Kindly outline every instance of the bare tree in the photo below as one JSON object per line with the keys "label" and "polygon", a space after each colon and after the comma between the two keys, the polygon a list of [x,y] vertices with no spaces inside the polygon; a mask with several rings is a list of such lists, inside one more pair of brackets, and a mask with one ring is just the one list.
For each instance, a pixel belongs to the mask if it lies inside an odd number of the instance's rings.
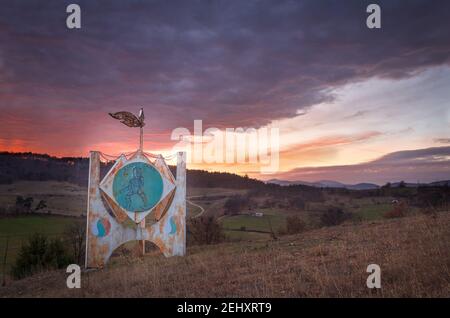
{"label": "bare tree", "polygon": [[217,243],[223,240],[224,236],[221,224],[214,218],[210,216],[206,216],[202,217],[196,218],[190,220],[187,226],[187,230],[191,239],[193,239],[194,243],[201,244],[210,244]]}
{"label": "bare tree", "polygon": [[65,235],[66,241],[72,254],[73,258],[77,264],[82,264],[84,260],[85,254],[85,241],[86,231],[85,224],[81,222],[77,222],[68,226],[65,231]]}

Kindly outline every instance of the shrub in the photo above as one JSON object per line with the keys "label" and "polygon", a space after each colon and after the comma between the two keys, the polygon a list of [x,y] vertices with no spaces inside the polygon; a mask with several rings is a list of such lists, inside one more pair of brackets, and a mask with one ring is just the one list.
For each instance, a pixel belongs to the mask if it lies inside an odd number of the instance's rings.
{"label": "shrub", "polygon": [[15,213],[15,209],[10,207],[8,207],[0,206],[0,217],[5,216],[13,215]]}
{"label": "shrub", "polygon": [[287,231],[285,226],[281,226],[280,228],[279,226],[278,233],[279,236],[283,236],[287,234]]}
{"label": "shrub", "polygon": [[303,220],[300,217],[296,216],[288,216],[286,220],[286,230],[287,234],[295,234],[303,232],[305,228],[305,224]]}
{"label": "shrub", "polygon": [[47,206],[46,201],[42,200],[40,200],[37,205],[35,209],[35,211],[41,210],[42,209],[47,208]]}
{"label": "shrub", "polygon": [[394,208],[389,211],[385,212],[383,216],[385,218],[397,218],[404,217],[408,211],[408,206],[405,202],[401,202],[401,203],[395,205]]}
{"label": "shrub", "polygon": [[275,207],[276,203],[277,203],[276,200],[271,199],[267,199],[262,203],[261,208],[271,208]]}
{"label": "shrub", "polygon": [[15,212],[18,214],[26,213],[30,213],[31,211],[31,207],[33,203],[34,199],[31,197],[23,198],[22,196],[18,196],[16,197],[15,208]]}
{"label": "shrub", "polygon": [[421,213],[427,216],[437,217],[437,214],[435,209],[431,208],[424,208],[420,210]]}
{"label": "shrub", "polygon": [[417,194],[414,199],[417,206],[425,208],[436,208],[443,207],[450,196],[450,195],[445,193],[446,188],[433,188],[429,189],[424,187],[420,187]]}
{"label": "shrub", "polygon": [[207,244],[212,244],[217,243],[223,240],[224,238],[223,230],[221,224],[214,218],[210,216],[204,216],[202,217],[190,219],[187,225],[188,238],[192,240],[192,242],[200,245]]}
{"label": "shrub", "polygon": [[41,234],[33,234],[21,248],[15,263],[14,264],[11,271],[12,276],[16,279],[20,279],[40,271],[50,269],[61,268],[73,262],[64,245],[60,239],[53,239],[51,240],[47,237]]}
{"label": "shrub", "polygon": [[289,198],[289,203],[290,207],[296,209],[300,210],[304,210],[305,208],[305,203],[303,199],[299,197],[295,197],[290,199]]}
{"label": "shrub", "polygon": [[351,218],[351,214],[350,213],[346,213],[339,207],[329,207],[321,216],[321,223],[325,226],[333,226],[338,225],[347,220]]}
{"label": "shrub", "polygon": [[235,195],[227,200],[224,205],[225,214],[230,215],[235,215],[240,213],[244,208],[249,206],[250,203],[249,198],[243,196],[237,195]]}
{"label": "shrub", "polygon": [[84,260],[85,254],[85,244],[86,230],[85,223],[80,222],[76,222],[68,226],[65,231],[65,238],[69,248],[70,253],[75,263],[82,264]]}

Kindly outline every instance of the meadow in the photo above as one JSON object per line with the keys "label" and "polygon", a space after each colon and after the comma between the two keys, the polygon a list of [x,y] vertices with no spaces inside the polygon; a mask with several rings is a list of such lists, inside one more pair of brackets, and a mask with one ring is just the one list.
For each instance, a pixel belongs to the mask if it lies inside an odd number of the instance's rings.
{"label": "meadow", "polygon": [[[301,206],[293,206],[291,199],[305,192],[296,190],[288,195],[256,194],[247,189],[188,187],[187,218],[214,217],[221,226],[225,236],[221,244],[199,245],[188,241],[187,257],[165,258],[150,242],[148,252],[144,257],[138,258],[127,252],[117,252],[104,270],[83,273],[86,284],[80,291],[68,291],[63,284],[65,273],[57,269],[19,280],[14,280],[7,274],[22,244],[32,234],[41,233],[51,237],[62,237],[68,225],[85,223],[86,188],[69,183],[52,181],[22,181],[0,186],[0,205],[13,208],[18,196],[34,198],[28,213],[0,218],[0,257],[6,256],[6,262],[0,268],[7,286],[0,288],[0,296],[99,297],[117,296],[122,297],[209,297],[213,296],[260,297],[448,297],[450,293],[449,273],[450,257],[450,214],[445,211],[424,215],[419,208],[411,205],[406,215],[397,219],[386,219],[385,214],[396,206],[391,202],[398,197],[390,192],[371,195],[352,192],[313,190],[321,196],[313,199],[305,199]],[[365,288],[366,268],[369,263],[378,263],[383,269],[383,289],[379,292]],[[331,206],[338,207],[350,216],[338,226],[322,226],[320,216]],[[298,216],[305,222],[305,228],[300,234],[286,235],[287,217]],[[245,203],[237,212],[229,213],[228,202],[237,198]],[[404,199],[405,195],[417,196],[414,189],[400,189]],[[45,209],[35,209],[40,199],[45,201]],[[133,249],[133,244],[124,246],[124,250]]]}
{"label": "meadow", "polygon": [[[352,212],[356,219],[373,221],[381,219],[385,213],[392,208],[392,197],[363,198],[357,199],[331,194],[325,196],[323,201],[307,203],[304,209],[299,211],[278,203],[275,207],[260,207],[264,199],[256,199],[257,203],[256,207],[248,208],[236,215],[227,215],[224,207],[227,200],[234,196],[245,196],[249,193],[247,189],[242,189],[195,187],[189,187],[187,193],[188,200],[187,207],[187,217],[211,216],[216,217],[223,227],[227,239],[236,241],[269,240],[272,232],[278,232],[286,227],[286,217],[290,215],[299,215],[306,220],[310,227],[318,226],[317,216],[330,205],[337,205],[348,211]],[[13,207],[18,196],[34,198],[30,214],[18,217],[0,218],[0,257],[5,254],[6,239],[10,242],[7,260],[7,264],[11,264],[14,260],[16,252],[27,237],[35,233],[40,233],[52,236],[60,236],[71,223],[84,222],[86,206],[86,194],[87,188],[66,182],[50,181],[20,181],[10,184],[0,184],[0,206],[6,208]],[[40,200],[45,200],[46,207],[38,211],[33,211]],[[254,212],[263,213],[260,217],[254,216]]]}
{"label": "meadow", "polygon": [[[189,246],[185,257],[164,258],[157,250],[139,258],[120,256],[113,258],[106,268],[96,271],[83,272],[81,289],[68,289],[65,285],[66,275],[64,270],[49,271],[16,281],[8,282],[5,287],[0,288],[0,297],[450,297],[450,278],[449,274],[450,258],[450,213],[439,213],[433,217],[421,215],[389,220],[365,221],[356,225],[348,224],[312,230],[298,235],[284,236],[276,240],[230,242],[207,246]],[[367,266],[373,263],[379,264],[381,268],[382,289],[366,288]]]}
{"label": "meadow", "polygon": [[49,237],[63,237],[64,233],[68,226],[74,223],[81,223],[86,221],[80,218],[58,216],[38,215],[31,215],[31,216],[0,218],[0,255],[2,260],[0,264],[0,272],[2,272],[5,265],[8,270],[14,262],[21,246],[26,242],[29,236],[35,233],[43,234]]}

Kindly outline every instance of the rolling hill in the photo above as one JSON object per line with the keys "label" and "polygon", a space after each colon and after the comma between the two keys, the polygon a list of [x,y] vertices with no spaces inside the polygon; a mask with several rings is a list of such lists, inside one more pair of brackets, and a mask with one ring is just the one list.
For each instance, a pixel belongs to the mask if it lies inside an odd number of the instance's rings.
{"label": "rolling hill", "polygon": [[342,188],[354,190],[363,190],[378,189],[379,187],[378,185],[370,183],[346,184],[335,181],[329,180],[323,180],[315,182],[297,181],[290,181],[275,179],[270,179],[266,183],[277,184],[282,186],[295,185],[305,185],[313,187],[322,188]]}
{"label": "rolling hill", "polygon": [[[265,182],[271,184],[276,184],[281,186],[300,185],[304,185],[312,187],[323,188],[343,188],[351,190],[371,190],[380,188],[381,186],[371,183],[346,184],[331,180],[322,180],[315,182],[308,182],[299,180],[295,181],[291,181],[275,179],[271,179]],[[431,186],[450,186],[450,180],[444,180],[442,181],[437,181],[429,183],[414,183],[396,182],[390,183],[390,187],[398,187],[403,186],[408,187]]]}
{"label": "rolling hill", "polygon": [[[189,246],[185,257],[166,258],[157,250],[139,259],[124,255],[115,257],[104,269],[82,273],[81,289],[67,289],[66,284],[67,275],[64,270],[47,271],[18,281],[7,281],[5,286],[0,288],[0,297],[237,297],[449,297],[449,285],[448,266],[450,259],[448,244],[450,233],[450,213],[440,213],[435,219],[423,215],[398,219],[362,223],[357,225],[344,224],[339,226],[317,229],[296,235],[282,237],[277,240],[229,243],[205,246]],[[379,264],[382,269],[382,289],[376,290],[366,288],[367,266],[372,263]]]}

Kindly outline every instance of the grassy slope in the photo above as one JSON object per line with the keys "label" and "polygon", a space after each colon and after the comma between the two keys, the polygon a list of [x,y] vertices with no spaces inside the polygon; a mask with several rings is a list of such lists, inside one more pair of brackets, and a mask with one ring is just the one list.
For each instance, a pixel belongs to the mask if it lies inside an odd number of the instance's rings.
{"label": "grassy slope", "polygon": [[[250,232],[252,230],[271,232],[268,220],[270,219],[273,231],[277,232],[285,226],[286,215],[298,214],[309,224],[315,225],[319,224],[318,217],[330,204],[340,206],[346,211],[353,212],[364,220],[375,220],[381,218],[384,213],[392,208],[391,202],[392,198],[386,197],[351,199],[347,197],[327,195],[324,202],[309,203],[306,211],[294,211],[289,208],[256,208],[256,211],[263,212],[265,216],[260,218],[245,215],[220,218],[224,227],[237,230],[244,226],[247,231],[225,231],[227,237],[232,240],[247,240],[270,239],[270,234]],[[39,212],[49,211],[53,214],[60,214],[70,216],[79,216],[86,213],[86,195],[87,189],[70,183],[49,181],[44,182],[34,181],[22,181],[7,185],[0,185],[0,207],[13,206],[17,195],[34,197],[34,207],[39,200],[45,200],[48,207]],[[10,246],[17,247],[25,235],[37,232],[53,233],[63,231],[65,220],[45,217],[39,220],[35,218],[27,219],[28,224],[17,232],[16,222],[22,222],[22,217],[16,221],[10,219],[0,220],[0,257],[4,252],[5,241],[1,236],[6,233],[15,234],[20,234],[20,237],[13,238]],[[235,189],[209,188],[188,188],[188,195],[191,201],[202,206],[205,210],[204,215],[217,217],[223,215],[225,201],[231,196],[238,194],[245,194],[247,190]],[[201,210],[195,205],[187,203],[187,217],[197,215]],[[9,264],[13,261],[14,252],[10,251]],[[7,226],[11,221],[11,227]],[[2,229],[2,224],[6,224]]]}
{"label": "grassy slope", "polygon": [[[205,297],[226,296],[259,297],[283,297],[292,296],[309,297],[324,296],[337,297],[350,296],[413,297],[450,296],[450,213],[441,213],[435,218],[428,216],[414,216],[401,219],[366,222],[356,225],[346,225],[309,231],[300,235],[283,237],[276,241],[269,241],[223,244],[205,247],[189,247],[187,257],[165,258],[156,252],[141,259],[116,258],[103,270],[83,274],[81,290],[70,290],[65,287],[65,271],[57,271],[40,274],[20,281],[12,282],[0,289],[0,297],[20,296],[107,297],[113,296],[126,297]],[[382,290],[369,290],[366,286],[366,266],[374,262],[381,266]]]}

